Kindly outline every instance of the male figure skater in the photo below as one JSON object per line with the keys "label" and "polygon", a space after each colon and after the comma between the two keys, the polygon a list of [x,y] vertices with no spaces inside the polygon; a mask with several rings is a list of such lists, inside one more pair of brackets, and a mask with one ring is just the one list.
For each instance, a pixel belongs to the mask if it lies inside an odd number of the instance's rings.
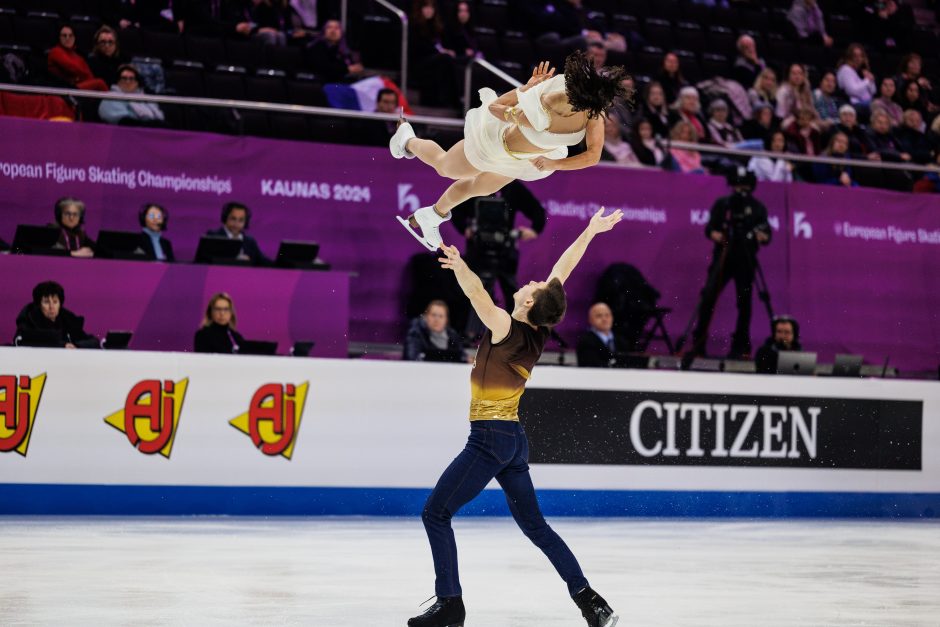
{"label": "male figure skater", "polygon": [[618,619],[605,600],[590,588],[573,553],[545,521],[540,511],[528,467],[528,443],[517,412],[526,381],[543,350],[550,328],[562,321],[566,308],[566,297],[563,285],[580,260],[594,236],[612,229],[623,217],[619,209],[604,217],[603,207],[591,219],[587,227],[556,263],[546,281],[528,283],[515,292],[512,315],[495,305],[478,276],[467,267],[456,247],[440,244],[445,256],[440,259],[442,267],[453,270],[460,286],[486,328],[471,371],[470,436],[464,449],[445,470],[425,504],[422,517],[430,541],[436,576],[435,591],[437,600],[423,615],[408,620],[409,627],[463,627],[465,616],[458,574],[456,545],[450,520],[463,505],[475,498],[494,477],[505,492],[511,513],[525,535],[543,551],[567,585],[568,591],[590,627],[613,627]]}

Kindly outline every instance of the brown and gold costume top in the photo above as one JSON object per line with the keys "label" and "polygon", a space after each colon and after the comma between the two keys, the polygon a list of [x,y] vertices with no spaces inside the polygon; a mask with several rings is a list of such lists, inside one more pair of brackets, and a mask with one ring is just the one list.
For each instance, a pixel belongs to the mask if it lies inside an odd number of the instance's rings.
{"label": "brown and gold costume top", "polygon": [[512,318],[509,334],[497,344],[492,343],[492,334],[489,329],[484,333],[471,373],[471,400],[469,417],[470,421],[481,420],[496,420],[519,421],[518,410],[519,402],[533,367],[540,357],[549,333],[548,327],[533,328],[528,324]]}

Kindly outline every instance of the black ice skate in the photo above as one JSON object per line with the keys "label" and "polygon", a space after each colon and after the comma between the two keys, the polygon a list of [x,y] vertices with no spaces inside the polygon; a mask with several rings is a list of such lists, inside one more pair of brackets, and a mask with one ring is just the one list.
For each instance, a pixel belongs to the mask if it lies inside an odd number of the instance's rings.
{"label": "black ice skate", "polygon": [[463,627],[466,613],[461,597],[438,597],[433,605],[422,615],[409,619],[407,627]]}
{"label": "black ice skate", "polygon": [[589,627],[614,627],[620,618],[618,617],[602,597],[589,587],[585,587],[572,598],[581,611]]}

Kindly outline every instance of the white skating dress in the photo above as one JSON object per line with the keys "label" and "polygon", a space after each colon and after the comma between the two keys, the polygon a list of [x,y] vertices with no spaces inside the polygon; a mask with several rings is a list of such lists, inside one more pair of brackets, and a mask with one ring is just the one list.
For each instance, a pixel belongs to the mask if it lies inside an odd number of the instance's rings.
{"label": "white skating dress", "polygon": [[465,123],[464,150],[468,160],[477,170],[496,173],[515,179],[529,181],[541,179],[550,175],[552,171],[539,171],[529,160],[541,156],[552,159],[563,159],[569,154],[567,147],[578,143],[585,137],[585,130],[572,133],[552,133],[547,131],[551,120],[549,111],[542,106],[541,96],[565,91],[564,75],[557,75],[524,92],[517,90],[519,104],[533,128],[518,127],[530,143],[543,149],[541,153],[511,153],[506,145],[503,135],[516,124],[501,120],[488,111],[488,106],[497,98],[497,94],[490,88],[479,89],[482,105],[467,112]]}

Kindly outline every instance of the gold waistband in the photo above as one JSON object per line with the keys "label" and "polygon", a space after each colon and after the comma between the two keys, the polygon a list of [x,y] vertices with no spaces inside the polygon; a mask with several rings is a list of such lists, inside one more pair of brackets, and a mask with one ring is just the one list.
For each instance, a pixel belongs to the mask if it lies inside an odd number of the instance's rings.
{"label": "gold waistband", "polygon": [[[502,131],[501,138],[504,149],[509,156],[517,160],[528,160],[535,157],[546,154],[551,151],[546,151],[533,153],[525,152],[514,152],[509,148],[506,136],[512,127],[508,127]],[[522,156],[516,156],[518,155],[524,155]]]}
{"label": "gold waistband", "polygon": [[518,413],[519,397],[508,399],[495,401],[491,400],[471,399],[469,415],[469,420],[496,420],[519,421]]}

